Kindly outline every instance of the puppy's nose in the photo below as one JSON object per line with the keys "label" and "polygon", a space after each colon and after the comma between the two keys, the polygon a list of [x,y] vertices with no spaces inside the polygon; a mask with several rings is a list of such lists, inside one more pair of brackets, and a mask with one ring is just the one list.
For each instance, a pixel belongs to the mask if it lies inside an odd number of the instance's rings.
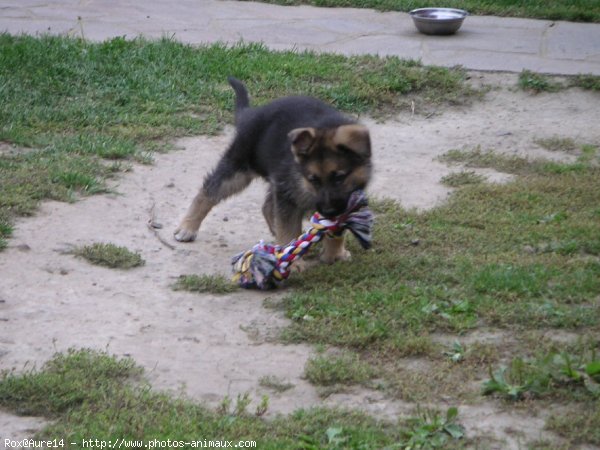
{"label": "puppy's nose", "polygon": [[337,208],[336,208],[329,206],[325,206],[327,207],[319,207],[317,208],[320,214],[325,217],[330,218],[340,215],[343,211],[341,211]]}

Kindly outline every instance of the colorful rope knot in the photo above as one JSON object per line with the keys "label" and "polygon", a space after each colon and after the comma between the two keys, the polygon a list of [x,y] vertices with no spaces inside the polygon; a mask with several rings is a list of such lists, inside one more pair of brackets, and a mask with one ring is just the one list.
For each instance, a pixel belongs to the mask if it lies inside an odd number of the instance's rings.
{"label": "colorful rope knot", "polygon": [[346,211],[338,217],[332,218],[325,218],[317,212],[310,219],[311,225],[301,236],[284,246],[268,244],[261,241],[248,251],[240,253],[232,258],[233,281],[238,283],[242,288],[258,288],[263,290],[275,288],[278,283],[286,279],[290,273],[292,263],[303,256],[312,246],[326,236],[337,238],[341,238],[345,230],[350,230],[365,250],[371,247],[371,233],[373,222],[373,215],[368,206],[368,201],[365,193],[360,189],[351,194]]}

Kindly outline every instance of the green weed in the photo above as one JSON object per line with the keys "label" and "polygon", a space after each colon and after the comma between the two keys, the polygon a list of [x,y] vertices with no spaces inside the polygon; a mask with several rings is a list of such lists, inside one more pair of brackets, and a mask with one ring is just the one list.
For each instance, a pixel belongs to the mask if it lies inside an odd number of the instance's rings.
{"label": "green weed", "polygon": [[490,379],[483,383],[483,395],[496,394],[512,400],[520,400],[526,397],[536,397],[553,394],[561,390],[578,388],[587,391],[591,396],[597,398],[600,394],[600,360],[596,358],[596,353],[593,349],[589,351],[580,351],[578,355],[564,351],[553,351],[531,360],[526,360],[518,357],[513,359],[508,367],[502,367],[493,373],[490,367]]}
{"label": "green weed", "polygon": [[238,287],[229,279],[221,275],[180,275],[177,281],[172,286],[172,290],[183,290],[193,292],[219,294],[224,294],[234,292],[238,290]]}
{"label": "green weed", "polygon": [[279,393],[284,392],[295,387],[292,383],[273,375],[269,376],[264,376],[259,379],[259,384],[260,386],[274,391]]}
{"label": "green weed", "polygon": [[555,92],[566,87],[562,84],[554,81],[548,76],[532,72],[528,70],[523,70],[520,74],[518,83],[521,88],[535,93],[546,92]]}
{"label": "green weed", "polygon": [[453,362],[457,363],[463,361],[465,357],[466,349],[459,341],[455,341],[450,349],[442,353],[449,358]]}
{"label": "green weed", "polygon": [[579,74],[572,78],[571,83],[574,86],[579,87],[583,89],[595,91],[600,91],[600,76],[596,75],[588,74]]}
{"label": "green weed", "polygon": [[464,437],[465,431],[463,427],[457,423],[458,409],[454,407],[449,408],[444,416],[433,410],[418,411],[417,416],[409,421],[410,429],[405,432],[405,439],[402,445],[408,449],[423,449],[448,448],[452,440],[458,440]]}
{"label": "green weed", "polygon": [[125,247],[119,246],[109,243],[94,243],[94,244],[76,248],[73,250],[73,254],[83,258],[93,264],[111,268],[128,269],[140,266],[146,264],[140,254],[132,252]]}
{"label": "green weed", "polygon": [[[234,418],[237,417],[247,417],[251,414],[248,413],[248,408],[252,401],[249,393],[245,392],[244,394],[237,394],[236,401],[233,410],[231,408],[233,402],[229,396],[225,396],[221,402],[217,410],[218,414]],[[257,417],[261,417],[267,412],[269,404],[269,398],[267,395],[263,395],[260,402],[256,407],[254,415]]]}
{"label": "green weed", "polygon": [[532,377],[528,377],[529,373],[524,373],[525,369],[525,364],[522,359],[514,359],[511,363],[511,370],[507,375],[507,367],[502,367],[493,373],[490,367],[490,379],[484,383],[482,393],[486,395],[497,393],[506,398],[513,400],[520,400],[527,394],[539,394],[540,387],[538,382],[547,383],[548,379],[543,379],[539,380]]}

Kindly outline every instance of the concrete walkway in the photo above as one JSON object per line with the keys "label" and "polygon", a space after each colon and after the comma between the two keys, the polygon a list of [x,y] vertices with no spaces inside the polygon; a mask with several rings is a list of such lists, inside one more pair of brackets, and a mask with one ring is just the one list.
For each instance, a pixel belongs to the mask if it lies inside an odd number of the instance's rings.
{"label": "concrete walkway", "polygon": [[592,73],[600,76],[600,24],[591,24],[480,16],[469,16],[457,35],[442,37],[425,36],[416,32],[409,14],[357,9],[336,9],[305,7],[285,7],[260,3],[214,0],[3,0],[0,4],[0,30],[16,33],[47,33],[80,36],[93,40],[102,40],[117,36],[133,37],[142,35],[153,38],[167,36],[193,44],[221,41],[230,43],[239,41],[262,42],[272,49],[305,49],[346,54],[363,54],[394,55],[404,58],[419,59],[425,64],[448,66],[461,65],[469,69],[482,70],[520,71],[526,69],[538,72],[558,74]]}

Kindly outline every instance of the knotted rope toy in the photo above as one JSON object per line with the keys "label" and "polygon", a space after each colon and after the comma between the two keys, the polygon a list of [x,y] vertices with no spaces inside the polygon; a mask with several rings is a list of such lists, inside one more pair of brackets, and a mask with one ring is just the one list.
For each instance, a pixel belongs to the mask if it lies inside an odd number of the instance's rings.
{"label": "knotted rope toy", "polygon": [[262,241],[254,246],[251,250],[240,253],[232,258],[233,280],[244,288],[272,289],[289,276],[292,263],[303,256],[310,248],[314,244],[320,241],[323,237],[342,238],[345,230],[350,230],[364,249],[371,248],[371,233],[373,222],[373,215],[368,206],[367,197],[361,189],[351,193],[346,211],[339,216],[332,218],[327,218],[316,212],[310,219],[311,225],[301,236],[284,246],[267,244]]}

